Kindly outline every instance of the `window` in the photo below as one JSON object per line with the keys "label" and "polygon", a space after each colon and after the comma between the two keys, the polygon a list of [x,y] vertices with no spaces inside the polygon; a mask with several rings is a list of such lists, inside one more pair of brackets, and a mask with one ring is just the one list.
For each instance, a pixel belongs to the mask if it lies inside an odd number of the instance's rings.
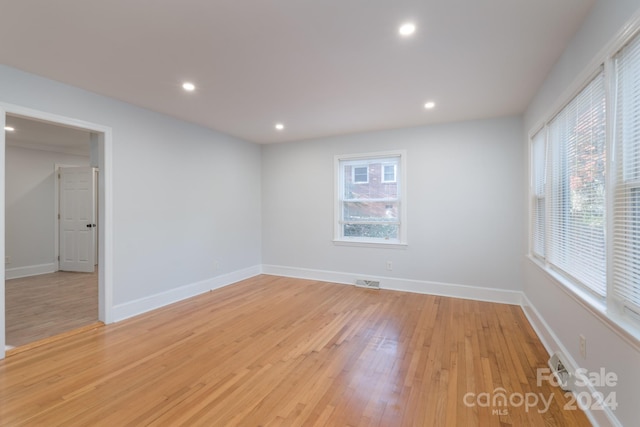
{"label": "window", "polygon": [[549,196],[547,249],[546,258],[550,264],[600,296],[604,296],[606,285],[605,230],[605,135],[605,102],[604,73],[600,72],[548,125],[549,156],[547,161]]}
{"label": "window", "polygon": [[620,50],[614,57],[615,82],[613,86],[615,103],[614,142],[616,181],[613,214],[613,299],[622,306],[623,310],[629,310],[640,315],[640,127],[640,91],[640,37],[636,36],[631,42]]}
{"label": "window", "polygon": [[[562,282],[586,300],[604,309],[605,315],[636,337],[640,337],[640,33],[608,57],[607,61],[581,91],[531,138],[530,213],[530,253],[534,258],[543,262],[544,267],[562,276]],[[582,294],[576,285],[589,293]]]}
{"label": "window", "polygon": [[404,206],[403,186],[400,177],[403,170],[404,155],[400,152],[350,156],[336,156],[336,222],[334,239],[339,242],[401,244],[405,243],[406,229]]}
{"label": "window", "polygon": [[593,80],[556,115],[546,126],[533,137],[531,145],[532,172],[531,181],[532,204],[531,247],[532,254],[545,260],[549,266],[600,298],[606,296],[606,242],[605,238],[606,220],[606,172],[606,119],[604,73],[602,69]]}
{"label": "window", "polygon": [[361,184],[363,183],[365,184],[369,182],[368,171],[368,166],[352,166],[352,182],[357,184]]}
{"label": "window", "polygon": [[382,177],[382,182],[389,183],[396,182],[396,165],[394,164],[387,164],[382,166],[383,170]]}

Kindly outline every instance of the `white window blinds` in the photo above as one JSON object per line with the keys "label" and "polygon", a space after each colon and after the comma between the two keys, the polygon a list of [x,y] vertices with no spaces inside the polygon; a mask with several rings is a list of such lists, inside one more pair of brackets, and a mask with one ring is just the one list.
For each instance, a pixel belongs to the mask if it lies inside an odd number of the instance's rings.
{"label": "white window blinds", "polygon": [[545,172],[546,144],[545,128],[536,134],[533,138],[531,151],[532,157],[531,185],[532,191],[532,227],[531,232],[532,252],[536,255],[543,257],[545,256],[545,219],[546,215]]}
{"label": "white window blinds", "polygon": [[[609,51],[606,59],[596,70],[583,89],[573,96],[565,107],[548,119],[539,131],[532,135],[530,142],[530,235],[529,248],[531,257],[554,276],[564,276],[559,282],[567,286],[589,304],[596,306],[607,318],[637,336],[640,323],[640,23],[636,23],[634,33]],[[588,296],[577,290],[576,286],[592,294]]]}
{"label": "white window blinds", "polygon": [[605,197],[605,152],[606,140],[605,89],[602,71],[549,123],[548,130],[549,157],[547,164],[548,203],[547,214],[548,228],[546,260],[555,268],[575,279],[600,296],[604,296],[606,292]]}
{"label": "white window blinds", "polygon": [[615,108],[614,139],[616,158],[616,183],[613,213],[613,287],[615,298],[634,311],[640,314],[640,37],[637,36],[614,57],[615,74],[614,95]]}

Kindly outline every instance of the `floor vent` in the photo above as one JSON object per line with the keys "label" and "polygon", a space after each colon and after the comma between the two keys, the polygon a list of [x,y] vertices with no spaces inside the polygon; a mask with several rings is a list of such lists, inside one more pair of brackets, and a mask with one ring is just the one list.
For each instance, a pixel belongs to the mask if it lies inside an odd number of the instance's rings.
{"label": "floor vent", "polygon": [[380,289],[380,282],[376,280],[372,280],[358,279],[355,283],[356,286],[365,288],[374,289]]}
{"label": "floor vent", "polygon": [[552,355],[548,362],[550,368],[552,373],[556,378],[561,388],[565,391],[571,391],[572,386],[573,376],[567,368],[567,364],[563,362],[564,357],[561,353],[557,352]]}

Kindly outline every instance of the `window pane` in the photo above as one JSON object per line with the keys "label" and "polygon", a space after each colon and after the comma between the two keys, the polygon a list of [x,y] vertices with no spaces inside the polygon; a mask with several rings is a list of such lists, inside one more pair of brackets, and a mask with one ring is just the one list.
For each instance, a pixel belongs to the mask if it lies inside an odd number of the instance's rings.
{"label": "window pane", "polygon": [[373,238],[390,239],[397,240],[399,235],[399,226],[396,224],[344,224],[344,237],[354,237]]}
{"label": "window pane", "polygon": [[400,167],[400,156],[385,157],[357,158],[339,161],[341,199],[339,201],[339,215],[337,228],[340,232],[339,238],[343,237],[355,240],[360,237],[368,241],[372,239],[400,240],[401,196],[401,184],[398,180]]}
{"label": "window pane", "polygon": [[573,277],[599,295],[604,296],[606,291],[605,222],[605,102],[604,77],[602,72],[554,118],[549,127],[549,141],[552,159],[551,166],[551,190],[549,226],[550,232],[547,258],[551,264]]}
{"label": "window pane", "polygon": [[628,308],[640,314],[640,37],[636,37],[614,57],[616,83],[615,88],[615,120],[616,183],[613,216],[613,287],[615,298]]}
{"label": "window pane", "polygon": [[398,202],[344,202],[343,207],[344,207],[343,218],[345,222],[398,222]]}
{"label": "window pane", "polygon": [[533,225],[532,248],[533,252],[541,256],[544,256],[545,232],[545,227],[546,207],[545,198],[541,197],[534,198]]}
{"label": "window pane", "polygon": [[[382,174],[383,169],[382,164],[378,161],[377,163],[373,163],[366,167],[354,167],[352,173],[352,167],[348,165],[344,166],[344,199],[349,200],[355,199],[362,200],[397,199],[399,194],[398,182],[384,182]],[[355,173],[358,169],[364,170],[365,174]],[[356,179],[363,179],[363,181],[356,181]]]}

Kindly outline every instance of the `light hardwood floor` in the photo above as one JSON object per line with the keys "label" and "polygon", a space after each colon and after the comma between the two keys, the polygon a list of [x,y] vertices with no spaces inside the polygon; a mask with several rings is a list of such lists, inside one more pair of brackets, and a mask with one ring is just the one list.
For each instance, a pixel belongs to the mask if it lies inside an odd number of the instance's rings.
{"label": "light hardwood floor", "polygon": [[10,280],[5,281],[6,327],[6,343],[12,347],[18,347],[92,324],[98,321],[98,280],[97,273],[83,273],[58,272]]}
{"label": "light hardwood floor", "polygon": [[[269,425],[358,426],[589,426],[583,412],[562,409],[567,401],[562,391],[545,383],[536,386],[536,368],[546,368],[547,354],[518,306],[504,305],[399,292],[367,290],[350,286],[262,275],[128,320],[83,333],[12,356],[0,363],[0,421],[9,426],[265,426]],[[544,412],[542,403],[526,411],[524,406],[482,407],[467,393],[499,393],[501,387],[507,395],[534,393],[552,399],[550,409]]]}

